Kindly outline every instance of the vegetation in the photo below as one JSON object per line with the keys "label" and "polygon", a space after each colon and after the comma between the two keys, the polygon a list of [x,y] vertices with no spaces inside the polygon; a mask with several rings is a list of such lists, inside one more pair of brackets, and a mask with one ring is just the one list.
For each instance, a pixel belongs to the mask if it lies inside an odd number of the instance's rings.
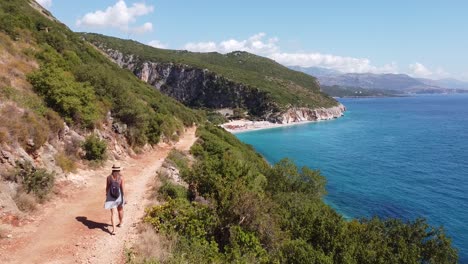
{"label": "vegetation", "polygon": [[209,126],[198,129],[199,142],[192,147],[192,152],[197,158],[197,162],[182,175],[190,185],[197,186],[197,193],[208,200],[207,204],[188,200],[185,195],[167,195],[168,202],[148,209],[145,221],[150,224],[159,232],[167,236],[177,237],[172,256],[166,263],[180,262],[215,263],[225,262],[248,263],[427,263],[457,263],[457,251],[451,247],[450,239],[445,236],[442,228],[431,227],[422,219],[406,222],[391,219],[385,220],[377,218],[347,221],[323,202],[322,198],[325,193],[325,178],[317,171],[311,170],[306,167],[299,169],[289,160],[283,160],[273,166],[266,163],[264,159],[247,146],[220,128]]}
{"label": "vegetation", "polygon": [[185,51],[166,50],[154,48],[134,41],[115,38],[96,34],[87,33],[82,35],[87,40],[105,49],[109,48],[120,51],[124,54],[132,54],[136,55],[141,63],[145,61],[151,61],[163,63],[174,63],[187,65],[201,69],[206,69],[223,76],[235,82],[244,84],[259,90],[268,92],[276,103],[282,106],[294,105],[297,106],[320,107],[326,107],[335,106],[337,103],[334,99],[321,92],[319,85],[315,78],[306,74],[288,69],[272,60],[258,56],[245,52],[236,51],[225,55],[213,52],[209,53],[197,53]]}
{"label": "vegetation", "polygon": [[333,86],[322,86],[322,91],[327,94],[334,97],[383,97],[396,96],[402,92],[400,92],[389,90],[371,89],[367,89],[356,87],[344,87],[335,85]]}
{"label": "vegetation", "polygon": [[51,17],[47,17],[29,5],[29,1],[19,0],[5,0],[0,3],[0,30],[19,42],[29,42],[32,47],[23,52],[33,56],[40,64],[40,69],[28,76],[28,80],[34,86],[34,91],[42,97],[45,104],[38,108],[38,111],[46,112],[52,109],[60,115],[68,124],[77,128],[94,128],[103,122],[109,109],[114,118],[128,126],[126,137],[133,146],[140,146],[147,143],[154,144],[158,142],[161,137],[172,139],[181,132],[183,126],[190,126],[202,120],[200,115],[135,78],[130,72],[120,69],[78,35],[74,33]]}
{"label": "vegetation", "polygon": [[56,164],[66,173],[73,172],[76,170],[76,165],[74,160],[70,157],[64,153],[57,153],[59,154],[55,155]]}
{"label": "vegetation", "polygon": [[43,169],[37,169],[30,164],[32,163],[27,162],[23,163],[18,163],[16,171],[13,176],[15,181],[21,184],[24,189],[27,193],[32,193],[40,200],[44,200],[50,192],[54,186],[55,178],[54,174],[50,173]]}
{"label": "vegetation", "polygon": [[86,159],[92,161],[102,161],[106,159],[106,153],[107,145],[105,141],[101,140],[98,136],[94,135],[89,135],[85,140],[83,144],[83,147],[86,153],[85,156]]}
{"label": "vegetation", "polygon": [[[172,253],[165,261],[169,263],[218,263],[222,262],[259,263],[457,263],[457,253],[442,229],[429,226],[423,219],[406,222],[398,220],[366,219],[347,221],[322,201],[325,191],[325,180],[319,172],[305,168],[298,169],[291,161],[285,159],[272,167],[251,147],[242,143],[232,135],[217,127],[207,125],[198,129],[199,141],[190,150],[197,160],[192,166],[176,153],[171,153],[170,159],[183,169],[183,179],[196,188],[196,195],[202,196],[206,202],[198,202],[179,187],[167,184],[160,190],[168,202],[149,209],[144,220],[156,230],[174,239]],[[63,128],[62,118],[70,125],[78,129],[98,128],[110,110],[113,117],[128,126],[125,136],[133,146],[157,143],[160,138],[176,138],[184,127],[203,121],[200,114],[187,108],[135,78],[130,72],[120,69],[81,38],[53,19],[46,17],[30,6],[27,0],[1,0],[0,5],[0,30],[9,36],[10,40],[30,43],[34,48],[24,52],[33,56],[39,63],[39,69],[28,77],[38,96],[30,91],[20,91],[3,83],[1,96],[22,105],[27,111],[5,105],[1,110],[0,142],[17,141],[30,152],[34,152],[47,141],[49,136],[60,132]],[[288,70],[272,61],[242,52],[236,52],[225,55],[214,53],[203,54],[153,49],[137,43],[108,38],[109,44],[126,52],[135,53],[145,59],[181,63],[209,69],[226,77],[269,92],[278,103],[317,106],[326,106],[336,104],[334,100],[320,93],[315,79],[304,74]],[[19,164],[16,172],[8,179],[21,184],[24,191],[44,200],[53,188],[54,175],[26,163]],[[103,159],[106,147],[98,137],[91,135],[84,144],[87,158],[91,160]],[[64,151],[71,156],[76,155],[79,142],[74,142]],[[85,35],[97,40],[105,38],[97,35]],[[25,100],[14,93],[29,95]]]}

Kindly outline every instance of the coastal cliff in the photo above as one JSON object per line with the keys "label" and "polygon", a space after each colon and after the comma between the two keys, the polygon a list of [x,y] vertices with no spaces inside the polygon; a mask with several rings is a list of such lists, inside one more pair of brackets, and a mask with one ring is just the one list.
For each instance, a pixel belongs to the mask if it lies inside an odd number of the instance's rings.
{"label": "coastal cliff", "polygon": [[334,107],[328,108],[319,108],[313,109],[301,107],[296,107],[290,108],[285,111],[275,114],[268,118],[269,121],[274,123],[285,124],[308,121],[313,121],[328,120],[338,118],[344,115],[344,113],[346,110],[345,105],[340,104]]}
{"label": "coastal cliff", "polygon": [[126,55],[119,51],[101,46],[97,47],[103,51],[120,67],[131,71],[140,79],[166,94],[191,107],[204,107],[213,109],[230,108],[242,108],[247,110],[249,115],[263,119],[273,123],[284,124],[307,121],[311,121],[326,120],[341,117],[346,109],[342,104],[330,107],[319,107],[315,108],[291,106],[285,107],[279,106],[271,97],[269,93],[226,78],[207,69],[202,69],[183,64],[143,61],[133,54]]}
{"label": "coastal cliff", "polygon": [[248,110],[251,115],[260,116],[264,116],[270,113],[279,111],[278,107],[269,97],[268,93],[231,80],[205,69],[200,69],[186,65],[170,63],[142,62],[137,58],[132,55],[125,55],[118,51],[109,49],[105,51],[120,67],[130,70],[139,78],[162,92],[191,107],[203,107],[215,109],[226,108],[243,108]]}

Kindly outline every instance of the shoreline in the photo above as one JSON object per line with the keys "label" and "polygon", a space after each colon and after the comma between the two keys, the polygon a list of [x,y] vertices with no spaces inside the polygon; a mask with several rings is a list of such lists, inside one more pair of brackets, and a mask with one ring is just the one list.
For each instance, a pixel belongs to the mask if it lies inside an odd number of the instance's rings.
{"label": "shoreline", "polygon": [[332,119],[324,120],[317,120],[313,121],[311,120],[288,123],[284,124],[274,123],[267,121],[253,121],[245,119],[241,119],[239,120],[233,120],[227,123],[221,125],[219,126],[223,128],[227,131],[233,134],[237,134],[242,133],[254,131],[271,129],[276,128],[295,126],[299,125],[303,125],[317,122],[322,121],[328,121]]}
{"label": "shoreline", "polygon": [[343,116],[346,110],[345,106],[340,103],[336,106],[328,108],[320,108],[312,109],[303,107],[291,108],[274,116],[273,120],[278,122],[264,121],[253,121],[245,119],[232,120],[219,126],[233,134],[244,132],[268,129],[292,126],[306,124],[319,121],[336,119]]}

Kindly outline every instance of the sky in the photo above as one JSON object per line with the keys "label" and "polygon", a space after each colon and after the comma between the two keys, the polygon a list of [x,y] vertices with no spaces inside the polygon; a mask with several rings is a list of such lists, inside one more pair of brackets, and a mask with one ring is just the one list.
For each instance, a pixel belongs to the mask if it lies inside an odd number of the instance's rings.
{"label": "sky", "polygon": [[137,41],[160,48],[181,49],[200,52],[217,51],[221,53],[243,50],[273,59],[286,66],[321,67],[347,72],[364,73],[405,73],[415,77],[436,79],[455,78],[468,81],[468,1],[454,0],[405,0],[382,1],[374,0],[331,0],[327,1],[303,0],[276,1],[272,0],[241,0],[231,1],[207,0],[36,0],[74,31],[83,32],[94,32]]}

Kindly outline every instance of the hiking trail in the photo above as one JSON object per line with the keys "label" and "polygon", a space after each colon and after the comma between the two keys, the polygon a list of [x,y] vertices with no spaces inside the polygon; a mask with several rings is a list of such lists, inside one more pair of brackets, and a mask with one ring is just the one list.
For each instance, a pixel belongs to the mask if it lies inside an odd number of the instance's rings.
{"label": "hiking trail", "polygon": [[12,238],[0,240],[0,263],[101,263],[125,263],[125,248],[128,248],[137,236],[137,224],[144,215],[145,208],[150,205],[150,186],[155,184],[156,174],[171,150],[176,149],[187,152],[197,139],[195,135],[196,127],[188,128],[178,142],[172,146],[165,144],[158,144],[153,150],[137,156],[119,161],[123,168],[122,173],[126,181],[126,204],[124,208],[124,214],[123,226],[116,229],[116,235],[110,235],[110,212],[104,208],[106,177],[111,173],[112,162],[108,162],[101,169],[81,171],[84,175],[85,181],[80,188],[73,184],[69,184],[63,187],[62,197],[56,197],[37,212],[31,214],[31,223],[18,227],[13,228]]}

